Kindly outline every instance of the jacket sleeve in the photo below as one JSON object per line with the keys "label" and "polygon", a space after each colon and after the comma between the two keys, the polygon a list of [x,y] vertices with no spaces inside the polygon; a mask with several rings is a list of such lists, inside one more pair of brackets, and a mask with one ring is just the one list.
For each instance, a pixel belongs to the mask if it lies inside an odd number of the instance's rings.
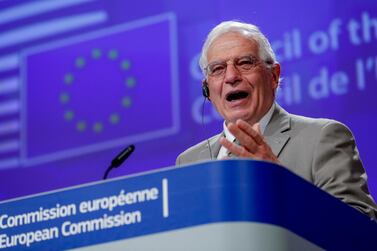
{"label": "jacket sleeve", "polygon": [[377,219],[377,208],[375,203],[369,192],[367,182],[367,176],[362,164],[356,145],[354,137],[349,129],[344,125],[335,121],[330,121],[324,125],[321,129],[320,135],[316,143],[312,163],[312,173],[314,184],[353,207],[367,214],[373,218]]}

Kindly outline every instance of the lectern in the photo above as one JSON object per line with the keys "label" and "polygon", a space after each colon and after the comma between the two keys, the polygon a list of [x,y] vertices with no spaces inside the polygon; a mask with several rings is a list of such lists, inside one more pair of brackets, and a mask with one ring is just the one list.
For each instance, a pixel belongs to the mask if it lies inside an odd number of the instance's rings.
{"label": "lectern", "polygon": [[377,223],[366,216],[292,173],[283,167],[267,162],[247,160],[225,160],[208,162],[180,167],[171,167],[110,180],[102,181],[7,201],[0,203],[0,249],[60,250],[67,249],[94,250],[249,250],[372,250],[377,248]]}

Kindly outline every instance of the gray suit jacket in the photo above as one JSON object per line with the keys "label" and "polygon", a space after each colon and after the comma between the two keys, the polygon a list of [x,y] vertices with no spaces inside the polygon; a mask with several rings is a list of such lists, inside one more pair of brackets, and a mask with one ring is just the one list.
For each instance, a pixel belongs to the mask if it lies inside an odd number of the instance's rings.
{"label": "gray suit jacket", "polygon": [[[377,208],[375,203],[368,190],[366,174],[359,157],[354,138],[349,129],[344,125],[336,121],[327,119],[315,119],[289,114],[277,104],[270,122],[265,129],[264,136],[266,141],[283,166],[332,195],[342,200],[342,201],[374,218],[377,218]],[[215,159],[221,147],[219,140],[222,134],[221,133],[190,148],[183,152],[177,157],[176,164],[179,165]]]}

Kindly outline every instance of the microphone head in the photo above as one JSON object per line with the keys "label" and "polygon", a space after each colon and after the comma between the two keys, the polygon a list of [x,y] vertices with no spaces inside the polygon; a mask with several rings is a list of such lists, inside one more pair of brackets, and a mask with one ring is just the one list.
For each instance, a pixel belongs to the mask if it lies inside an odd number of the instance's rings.
{"label": "microphone head", "polygon": [[130,155],[135,149],[135,147],[134,145],[130,145],[127,147],[122,151],[112,160],[111,165],[111,166],[115,167],[119,167]]}

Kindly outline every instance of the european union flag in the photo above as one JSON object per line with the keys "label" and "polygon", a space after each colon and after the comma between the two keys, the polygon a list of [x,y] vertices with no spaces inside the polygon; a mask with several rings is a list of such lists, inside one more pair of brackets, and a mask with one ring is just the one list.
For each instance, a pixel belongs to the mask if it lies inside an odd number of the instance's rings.
{"label": "european union flag", "polygon": [[168,14],[106,29],[102,31],[55,43],[30,50],[23,55],[22,122],[22,140],[21,159],[27,164],[39,163],[100,150],[112,147],[165,136],[177,132],[178,128],[177,79],[176,74],[175,20],[173,15]]}

